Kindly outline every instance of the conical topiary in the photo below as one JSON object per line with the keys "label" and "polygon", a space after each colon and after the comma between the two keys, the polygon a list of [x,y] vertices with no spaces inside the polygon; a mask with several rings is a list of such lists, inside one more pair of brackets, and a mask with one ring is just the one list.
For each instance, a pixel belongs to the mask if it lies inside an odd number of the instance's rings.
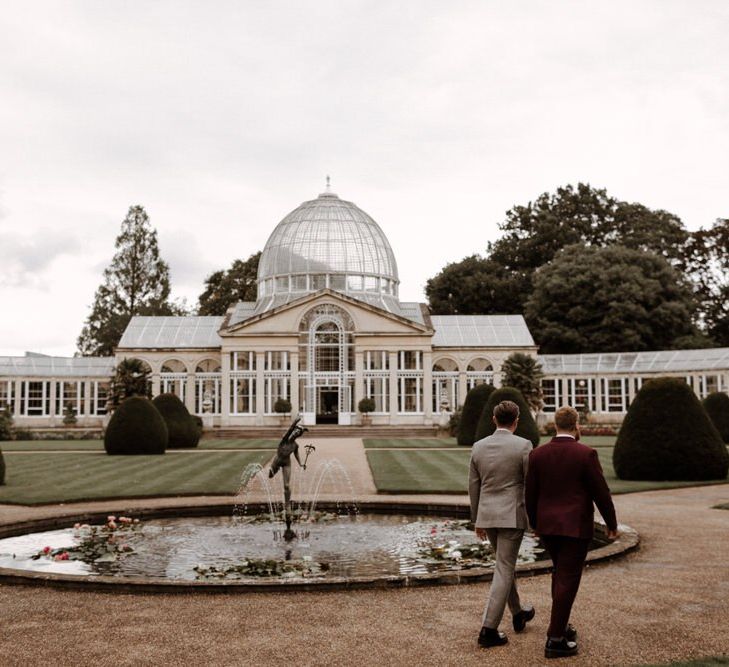
{"label": "conical topiary", "polygon": [[474,387],[467,393],[461,414],[457,435],[457,439],[458,445],[467,446],[471,446],[475,441],[476,430],[481,413],[490,395],[496,388],[490,384],[479,384]]}
{"label": "conical topiary", "polygon": [[4,458],[1,450],[0,453],[0,485],[4,485],[5,483],[5,476],[6,468]]}
{"label": "conical topiary", "polygon": [[475,435],[475,442],[490,435],[495,431],[496,427],[493,421],[493,411],[496,405],[502,401],[507,400],[512,401],[518,405],[520,411],[519,422],[515,434],[531,441],[534,447],[538,446],[540,438],[538,427],[522,394],[519,390],[513,387],[502,387],[492,392],[481,413]]}
{"label": "conical topiary", "polygon": [[168,431],[164,420],[151,401],[146,398],[133,396],[124,400],[113,413],[106,430],[104,438],[104,444],[106,452],[113,455],[135,455],[164,454],[168,440]]}
{"label": "conical topiary", "polygon": [[729,444],[729,396],[722,392],[715,392],[708,395],[702,402],[703,406],[724,442]]}
{"label": "conical topiary", "polygon": [[681,378],[657,378],[644,384],[631,404],[618,435],[613,454],[613,466],[618,477],[626,480],[683,481],[725,479],[729,468],[729,455],[717,430],[691,388]]}
{"label": "conical topiary", "polygon": [[183,402],[175,394],[166,393],[156,396],[152,402],[162,416],[167,426],[169,436],[168,443],[168,448],[189,448],[196,447],[199,441],[198,428]]}

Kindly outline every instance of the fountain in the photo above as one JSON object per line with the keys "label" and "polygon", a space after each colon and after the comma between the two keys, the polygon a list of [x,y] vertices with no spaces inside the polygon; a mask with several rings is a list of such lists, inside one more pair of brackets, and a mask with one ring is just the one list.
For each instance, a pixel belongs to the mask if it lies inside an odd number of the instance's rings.
{"label": "fountain", "polygon": [[[437,505],[385,502],[358,502],[348,471],[337,459],[324,459],[311,466],[309,458],[316,448],[307,443],[302,461],[298,439],[307,431],[296,418],[280,441],[270,468],[252,463],[243,469],[234,505],[214,506],[144,510],[130,517],[110,515],[68,517],[17,527],[0,527],[0,580],[101,586],[149,591],[187,589],[219,590],[231,587],[250,589],[291,587],[298,589],[315,585],[351,587],[478,581],[491,578],[493,557],[489,543],[477,541],[468,520],[468,507],[456,504]],[[550,566],[536,537],[526,535],[521,546],[519,571],[537,572]],[[597,541],[587,560],[608,557],[636,547],[638,536],[624,526],[620,545]],[[281,474],[283,493],[277,490],[276,477]],[[293,470],[292,455],[300,467]]]}

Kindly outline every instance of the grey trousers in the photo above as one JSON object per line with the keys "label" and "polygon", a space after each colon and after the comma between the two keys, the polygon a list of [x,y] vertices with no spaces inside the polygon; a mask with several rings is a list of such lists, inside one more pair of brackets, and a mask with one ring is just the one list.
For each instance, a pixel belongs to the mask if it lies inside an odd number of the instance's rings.
{"label": "grey trousers", "polygon": [[502,619],[507,601],[512,615],[517,613],[522,609],[516,586],[514,573],[518,554],[524,533],[524,529],[508,528],[486,528],[488,538],[495,551],[495,569],[483,618],[482,625],[488,628],[497,629]]}

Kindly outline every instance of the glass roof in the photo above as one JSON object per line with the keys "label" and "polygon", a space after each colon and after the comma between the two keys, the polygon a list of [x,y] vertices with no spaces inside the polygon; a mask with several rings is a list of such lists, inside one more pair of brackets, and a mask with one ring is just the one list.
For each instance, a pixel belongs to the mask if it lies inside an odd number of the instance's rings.
{"label": "glass roof", "polygon": [[220,347],[222,342],[217,333],[224,320],[224,316],[172,316],[168,317],[152,316],[135,316],[131,320],[125,331],[119,344],[119,349],[128,348],[210,348]]}
{"label": "glass roof", "polygon": [[636,352],[593,354],[555,355],[538,355],[545,374],[629,373],[640,374],[641,372],[648,373],[675,372],[718,369],[723,370],[729,369],[729,348],[712,348],[708,349]]}
{"label": "glass roof", "polygon": [[509,347],[536,346],[524,319],[521,315],[453,315],[439,316],[433,315],[431,319],[435,333],[432,340],[433,347]]}
{"label": "glass roof", "polygon": [[398,282],[398,274],[395,258],[388,241],[379,225],[368,215],[351,202],[342,200],[333,192],[324,192],[317,199],[305,202],[285,217],[273,231],[265,246],[259,263],[258,280],[284,275],[307,273],[338,273],[381,276]]}
{"label": "glass roof", "polygon": [[108,357],[56,357],[33,353],[26,353],[26,356],[0,356],[0,376],[7,377],[85,377],[110,378],[114,365],[114,358]]}

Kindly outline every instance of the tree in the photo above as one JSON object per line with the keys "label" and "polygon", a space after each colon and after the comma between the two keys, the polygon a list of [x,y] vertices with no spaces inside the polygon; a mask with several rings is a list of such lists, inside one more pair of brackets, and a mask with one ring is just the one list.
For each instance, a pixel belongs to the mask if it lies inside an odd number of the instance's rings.
{"label": "tree", "polygon": [[694,232],[688,242],[683,268],[691,277],[695,286],[695,293],[700,305],[700,314],[701,324],[707,335],[719,346],[729,346],[729,219],[717,219],[712,227]]}
{"label": "tree", "polygon": [[456,314],[495,314],[516,312],[520,307],[520,303],[514,300],[513,294],[520,294],[529,289],[529,282],[515,272],[507,270],[495,261],[472,254],[460,261],[448,264],[437,274],[427,281],[425,291],[431,311],[435,314],[447,315]]}
{"label": "tree", "polygon": [[701,480],[726,479],[729,463],[729,454],[718,432],[693,391],[682,378],[655,378],[643,385],[630,406],[620,429],[613,452],[613,465],[619,479],[640,480]]}
{"label": "tree", "polygon": [[104,270],[103,282],[97,290],[91,312],[77,341],[79,352],[85,356],[111,356],[132,316],[137,315],[169,315],[184,314],[184,306],[170,302],[170,288],[169,267],[160,257],[156,231],[150,225],[148,216],[143,207],[137,205],[130,208],[115,243],[116,252],[109,266]]}
{"label": "tree", "polygon": [[255,301],[257,297],[257,273],[261,252],[253,253],[247,260],[235,260],[229,269],[217,271],[208,276],[205,281],[205,289],[199,297],[198,315],[223,315],[229,306],[239,301]]}
{"label": "tree", "polygon": [[649,350],[672,349],[681,343],[681,338],[696,335],[696,328],[691,322],[696,306],[690,291],[681,277],[664,258],[650,253],[621,247],[598,248],[572,246],[561,250],[551,263],[539,269],[535,278],[534,290],[526,305],[525,317],[544,353],[612,352],[630,350]]}
{"label": "tree", "polygon": [[477,385],[468,391],[463,407],[458,427],[457,438],[458,445],[465,446],[472,446],[476,439],[476,432],[480,416],[491,394],[495,391],[495,387],[490,384],[483,383]]}
{"label": "tree", "polygon": [[505,400],[512,401],[518,405],[520,412],[518,424],[514,434],[532,441],[533,448],[538,446],[540,438],[538,427],[521,392],[513,387],[504,386],[492,391],[481,413],[476,430],[475,441],[480,440],[494,433],[496,426],[493,420],[493,412],[496,405]]}
{"label": "tree", "polygon": [[151,371],[148,365],[140,360],[124,358],[114,369],[114,374],[111,379],[108,400],[110,410],[116,409],[127,397],[136,396],[151,398]]}
{"label": "tree", "polygon": [[729,396],[722,392],[712,392],[701,402],[708,415],[714,425],[725,443],[729,444]]}
{"label": "tree", "polygon": [[542,396],[541,381],[544,376],[541,365],[535,357],[526,353],[514,352],[503,363],[501,368],[502,382],[505,386],[514,387],[520,391],[532,412],[537,412],[542,406]]}
{"label": "tree", "polygon": [[535,201],[512,207],[499,227],[502,237],[488,245],[486,257],[473,256],[447,266],[427,283],[426,291],[432,311],[436,314],[510,313],[522,312],[532,290],[535,271],[549,262],[562,248],[578,243],[584,246],[604,247],[617,245],[658,254],[678,265],[682,259],[688,235],[679,217],[665,211],[650,209],[642,204],[624,202],[608,195],[606,190],[594,188],[588,184],[578,183],[577,187],[569,185],[557,189],[555,193],[543,193]]}

